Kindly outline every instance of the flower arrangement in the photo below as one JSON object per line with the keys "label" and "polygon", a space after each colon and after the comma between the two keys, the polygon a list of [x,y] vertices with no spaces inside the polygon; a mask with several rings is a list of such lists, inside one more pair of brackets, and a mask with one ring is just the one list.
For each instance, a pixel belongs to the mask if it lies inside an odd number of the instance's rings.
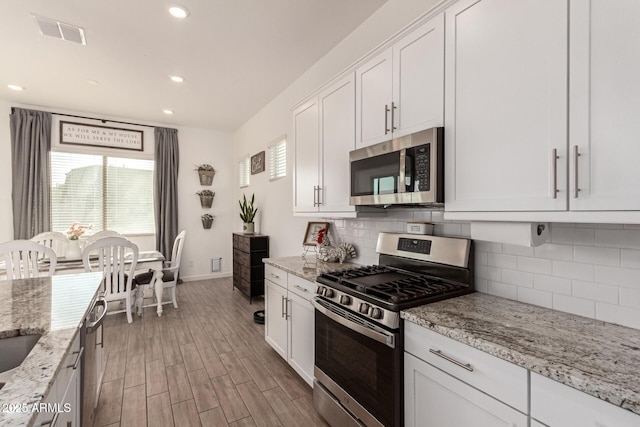
{"label": "flower arrangement", "polygon": [[206,164],[196,165],[198,171],[215,171],[215,170],[212,165]]}
{"label": "flower arrangement", "polygon": [[70,241],[71,240],[78,240],[87,230],[91,230],[94,226],[91,224],[86,226],[76,222],[74,222],[67,231],[66,233]]}

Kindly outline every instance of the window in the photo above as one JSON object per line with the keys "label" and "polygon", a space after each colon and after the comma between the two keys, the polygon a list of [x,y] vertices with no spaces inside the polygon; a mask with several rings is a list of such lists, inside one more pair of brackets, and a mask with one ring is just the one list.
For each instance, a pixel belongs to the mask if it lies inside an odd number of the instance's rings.
{"label": "window", "polygon": [[64,233],[74,221],[83,224],[94,224],[93,232],[108,229],[124,234],[153,234],[155,230],[153,195],[153,160],[145,160],[59,152],[51,152],[51,172],[52,176],[51,207],[52,230]]}
{"label": "window", "polygon": [[286,140],[284,137],[268,147],[269,159],[269,179],[272,180],[287,176],[286,175]]}
{"label": "window", "polygon": [[240,188],[249,186],[250,166],[250,161],[249,156],[239,162],[239,178]]}

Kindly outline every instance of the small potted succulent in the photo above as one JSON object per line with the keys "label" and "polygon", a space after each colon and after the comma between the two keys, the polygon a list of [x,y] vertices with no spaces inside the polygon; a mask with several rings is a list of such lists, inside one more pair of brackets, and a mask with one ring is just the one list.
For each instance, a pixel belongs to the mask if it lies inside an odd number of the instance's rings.
{"label": "small potted succulent", "polygon": [[211,229],[214,218],[214,216],[210,214],[205,214],[201,216],[201,218],[204,230],[205,229]]}
{"label": "small potted succulent", "polygon": [[202,164],[197,166],[198,175],[199,175],[200,184],[204,186],[208,186],[212,185],[212,182],[215,175],[215,170],[212,165],[206,164]]}
{"label": "small potted succulent", "polygon": [[240,217],[243,222],[243,233],[248,234],[254,234],[255,226],[253,221],[258,208],[254,207],[255,195],[253,193],[250,201],[247,200],[246,195],[243,194],[243,200],[241,203],[239,200],[240,212]]}
{"label": "small potted succulent", "polygon": [[211,208],[213,199],[215,195],[215,193],[210,190],[206,189],[201,191],[196,192],[196,193],[200,198],[200,202],[202,207],[205,208]]}

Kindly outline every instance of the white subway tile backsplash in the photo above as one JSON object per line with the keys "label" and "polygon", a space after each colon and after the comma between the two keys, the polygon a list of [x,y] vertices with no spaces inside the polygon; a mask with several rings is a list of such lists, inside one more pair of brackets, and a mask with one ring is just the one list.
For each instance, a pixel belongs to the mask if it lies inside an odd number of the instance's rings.
{"label": "white subway tile backsplash", "polygon": [[619,288],[619,305],[634,308],[640,310],[640,290],[636,289],[626,288]]}
{"label": "white subway tile backsplash", "polygon": [[623,268],[600,266],[595,266],[595,280],[600,283],[609,284],[624,287],[630,287],[640,289],[640,270]]}
{"label": "white subway tile backsplash", "polygon": [[633,268],[640,269],[640,250],[622,249],[621,252],[621,267],[629,268]]}
{"label": "white subway tile backsplash", "polygon": [[487,265],[488,255],[488,253],[484,252],[476,252],[475,255],[475,264],[476,266],[483,265]]}
{"label": "white subway tile backsplash", "polygon": [[632,249],[640,249],[640,230],[632,229],[615,230],[607,229],[599,229],[595,231],[596,246]]}
{"label": "white subway tile backsplash", "polygon": [[584,246],[575,246],[574,251],[574,260],[577,262],[586,263],[590,263],[598,265],[620,266],[621,260],[621,250],[616,248],[607,248]]}
{"label": "white subway tile backsplash", "polygon": [[542,245],[534,248],[534,254],[536,258],[542,258],[547,259],[558,260],[573,261],[573,246],[570,245],[546,243]]}
{"label": "white subway tile backsplash", "polygon": [[595,302],[588,300],[564,295],[554,294],[553,297],[553,309],[587,317],[594,318],[595,316]]}
{"label": "white subway tile backsplash", "polygon": [[505,298],[511,299],[513,300],[517,300],[518,287],[514,285],[510,285],[492,281],[488,281],[488,288],[487,293]]}
{"label": "white subway tile backsplash", "polygon": [[434,228],[439,228],[440,231],[436,234],[440,235],[452,237],[460,237],[462,233],[462,225],[458,223],[459,224],[449,223],[442,224],[436,224]]}
{"label": "white subway tile backsplash", "polygon": [[416,211],[418,212],[414,212],[413,219],[414,221],[421,222],[432,222],[432,216],[431,211]]}
{"label": "white subway tile backsplash", "polygon": [[569,244],[590,245],[595,245],[595,230],[586,228],[565,228],[553,226],[551,228],[551,243]]}
{"label": "white subway tile backsplash", "polygon": [[524,272],[505,269],[503,269],[502,274],[502,278],[501,280],[503,283],[515,285],[521,287],[533,287],[534,279],[533,273]]}
{"label": "white subway tile backsplash", "polygon": [[444,212],[442,211],[433,211],[431,212],[432,222],[436,222],[440,223],[445,222],[444,217]]}
{"label": "white subway tile backsplash", "polygon": [[571,280],[568,279],[536,274],[534,277],[534,288],[539,290],[553,293],[558,294],[571,295],[572,289],[572,285]]}
{"label": "white subway tile backsplash", "polygon": [[474,243],[476,251],[478,251],[500,253],[502,252],[502,246],[500,243],[484,241],[479,240],[475,240]]}
{"label": "white subway tile backsplash", "polygon": [[476,267],[476,277],[493,281],[501,281],[501,269],[496,267],[482,265]]}
{"label": "white subway tile backsplash", "polygon": [[470,238],[470,223],[464,223],[466,224],[461,224],[461,235],[459,236],[466,238]]}
{"label": "white subway tile backsplash", "polygon": [[618,304],[618,287],[612,286],[589,282],[573,281],[572,286],[572,295],[581,298],[605,303]]}
{"label": "white subway tile backsplash", "polygon": [[624,307],[617,305],[602,303],[596,303],[596,314],[595,318],[599,320],[610,322],[633,328],[640,329],[640,310],[632,308]]}
{"label": "white subway tile backsplash", "polygon": [[518,270],[533,273],[551,275],[552,265],[550,260],[540,259],[536,258],[524,257],[519,256],[517,259],[517,266]]}
{"label": "white subway tile backsplash", "polygon": [[497,267],[509,269],[513,270],[516,269],[517,257],[513,255],[493,253],[488,253],[487,260],[487,265]]}
{"label": "white subway tile backsplash", "polygon": [[553,266],[552,271],[552,275],[554,276],[586,281],[594,281],[594,266],[590,264],[574,263],[576,262],[558,261],[555,260],[551,262]]}
{"label": "white subway tile backsplash", "polygon": [[476,279],[475,282],[475,290],[479,292],[486,293],[488,293],[488,281],[485,279]]}
{"label": "white subway tile backsplash", "polygon": [[502,252],[506,254],[525,256],[530,256],[530,257],[534,256],[534,249],[536,248],[516,245],[507,244],[503,243],[502,246]]}
{"label": "white subway tile backsplash", "polygon": [[517,292],[517,300],[525,303],[532,304],[548,308],[553,308],[553,294],[549,292],[546,292],[530,288],[518,287]]}

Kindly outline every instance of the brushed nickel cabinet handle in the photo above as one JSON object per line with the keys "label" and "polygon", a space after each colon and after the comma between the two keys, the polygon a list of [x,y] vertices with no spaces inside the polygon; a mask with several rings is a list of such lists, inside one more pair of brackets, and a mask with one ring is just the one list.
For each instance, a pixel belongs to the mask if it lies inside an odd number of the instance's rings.
{"label": "brushed nickel cabinet handle", "polygon": [[454,359],[444,354],[439,350],[429,349],[430,352],[450,362],[471,372],[473,372],[473,368],[469,363],[465,364]]}
{"label": "brushed nickel cabinet handle", "polygon": [[387,104],[385,104],[385,135],[387,135],[390,131],[390,129],[388,127],[388,114],[390,110],[389,109]]}
{"label": "brushed nickel cabinet handle", "polygon": [[396,130],[397,128],[395,125],[395,111],[397,108],[397,107],[393,101],[391,104],[391,128],[392,132]]}
{"label": "brushed nickel cabinet handle", "polygon": [[321,206],[323,204],[321,195],[322,187],[320,186],[317,187],[318,201],[318,206]]}
{"label": "brushed nickel cabinet handle", "polygon": [[284,318],[285,318],[285,302],[286,298],[283,296],[281,296],[281,317]]}
{"label": "brushed nickel cabinet handle", "polygon": [[578,192],[580,191],[578,181],[579,180],[578,175],[578,157],[580,156],[579,152],[578,147],[579,146],[575,145],[573,147],[573,167],[574,179],[573,198],[578,198]]}
{"label": "brushed nickel cabinet handle", "polygon": [[553,148],[552,151],[551,161],[552,173],[551,198],[552,197],[553,199],[557,198],[557,194],[559,191],[557,187],[557,159],[558,161],[557,149]]}
{"label": "brushed nickel cabinet handle", "polygon": [[72,368],[75,370],[77,369],[81,360],[82,355],[84,351],[84,347],[83,347],[77,352],[74,352],[75,355],[77,353],[76,362],[75,360],[74,364],[69,365],[65,366],[68,368]]}
{"label": "brushed nickel cabinet handle", "polygon": [[273,277],[276,278],[278,278],[279,280],[280,276],[274,274],[270,272],[269,274]]}
{"label": "brushed nickel cabinet handle", "polygon": [[304,292],[310,292],[307,289],[302,287],[303,286],[297,285],[293,285],[294,287],[303,291]]}

